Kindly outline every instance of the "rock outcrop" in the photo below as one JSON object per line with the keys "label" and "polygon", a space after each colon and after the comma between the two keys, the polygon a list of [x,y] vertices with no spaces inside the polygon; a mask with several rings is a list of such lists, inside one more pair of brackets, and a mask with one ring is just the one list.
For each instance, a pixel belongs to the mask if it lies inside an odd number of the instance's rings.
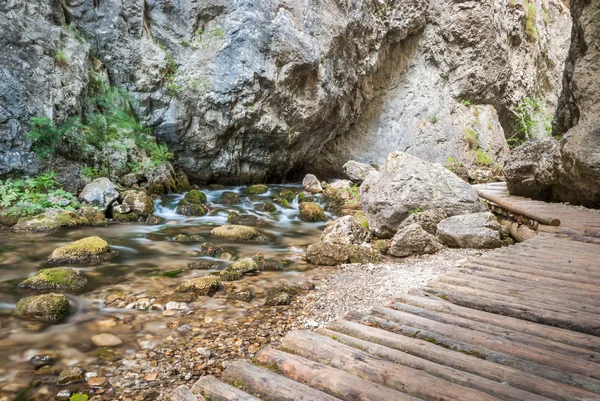
{"label": "rock outcrop", "polygon": [[496,217],[491,212],[484,212],[472,214],[453,216],[438,223],[437,235],[440,240],[450,247],[461,248],[490,249],[501,247],[503,244],[501,236],[501,227]]}
{"label": "rock outcrop", "polygon": [[393,238],[388,251],[390,255],[398,257],[406,257],[414,255],[432,254],[437,252],[443,248],[442,244],[432,235],[427,232],[418,223],[413,223],[399,230]]}
{"label": "rock outcrop", "polygon": [[103,177],[97,179],[86,185],[79,195],[79,200],[84,203],[99,207],[106,211],[107,211],[111,204],[119,198],[120,194],[116,186],[107,178]]}
{"label": "rock outcrop", "polygon": [[400,224],[412,213],[434,209],[441,209],[449,216],[484,211],[485,207],[479,201],[478,195],[470,185],[439,164],[432,164],[402,152],[393,152],[388,155],[386,163],[378,173],[370,174],[360,188],[363,208],[369,223],[369,227],[379,238],[391,238],[397,231]]}

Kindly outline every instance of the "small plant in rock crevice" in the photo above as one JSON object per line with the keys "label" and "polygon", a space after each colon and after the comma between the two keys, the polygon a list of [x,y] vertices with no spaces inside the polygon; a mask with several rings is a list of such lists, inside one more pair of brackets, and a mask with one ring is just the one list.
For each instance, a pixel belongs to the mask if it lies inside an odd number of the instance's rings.
{"label": "small plant in rock crevice", "polygon": [[60,51],[57,51],[55,55],[55,59],[59,67],[64,68],[68,67],[68,59],[64,52]]}
{"label": "small plant in rock crevice", "polygon": [[515,116],[518,128],[518,132],[508,139],[509,144],[512,147],[517,146],[528,140],[549,137],[552,130],[552,115],[548,112],[544,102],[535,98],[525,97],[512,111]]}

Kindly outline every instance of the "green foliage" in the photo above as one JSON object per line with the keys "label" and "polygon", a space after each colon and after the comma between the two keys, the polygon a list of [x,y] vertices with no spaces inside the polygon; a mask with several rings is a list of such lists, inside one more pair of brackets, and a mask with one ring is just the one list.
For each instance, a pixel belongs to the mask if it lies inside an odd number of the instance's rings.
{"label": "green foliage", "polygon": [[459,102],[465,106],[469,107],[471,104],[471,102],[467,100],[463,99]]}
{"label": "green foliage", "polygon": [[487,152],[480,148],[479,148],[475,150],[474,151],[475,159],[475,163],[479,166],[490,166],[494,163],[492,158]]}
{"label": "green foliage", "polygon": [[56,51],[55,58],[56,61],[60,68],[66,68],[68,65],[68,59],[64,52],[60,51]]}
{"label": "green foliage", "polygon": [[415,209],[409,210],[409,214],[417,214],[423,212],[423,210],[419,208],[417,208]]}
{"label": "green foliage", "polygon": [[528,39],[533,42],[537,41],[538,34],[536,26],[537,20],[537,8],[535,4],[529,0],[525,0],[523,4],[525,11],[525,28],[527,35]]}
{"label": "green foliage", "polygon": [[93,180],[97,178],[104,177],[108,177],[109,173],[107,169],[102,167],[97,169],[96,168],[88,167],[84,167],[82,171],[82,175]]}
{"label": "green foliage", "polygon": [[463,131],[463,136],[465,141],[470,149],[475,149],[479,147],[479,139],[477,134],[473,128],[469,127],[465,127]]}
{"label": "green foliage", "polygon": [[60,185],[56,180],[56,175],[53,171],[36,177],[14,178],[9,178],[5,180],[0,180],[0,207],[6,209],[7,214],[21,216],[37,214],[46,208],[56,208],[68,210],[73,210],[72,206],[62,206],[59,202],[55,202],[54,198],[61,198],[72,200],[73,195],[63,190]]}
{"label": "green foliage", "polygon": [[84,394],[73,394],[69,399],[69,401],[88,401],[88,395]]}
{"label": "green foliage", "polygon": [[452,157],[450,157],[447,159],[448,163],[453,163],[451,164],[457,163],[457,160],[454,158]]}
{"label": "green foliage", "polygon": [[50,155],[54,153],[56,145],[62,135],[61,131],[57,128],[52,120],[47,117],[33,117],[31,120],[30,125],[32,129],[27,135],[27,137],[33,140],[32,149],[35,152],[39,159],[44,160]]}
{"label": "green foliage", "polygon": [[83,39],[78,29],[75,25],[71,24],[67,24],[66,28],[73,33],[75,38],[80,42],[83,42]]}
{"label": "green foliage", "polygon": [[547,111],[545,103],[534,98],[527,97],[522,100],[517,107],[514,108],[513,112],[516,117],[519,132],[508,140],[510,146],[518,145],[527,140],[543,137],[551,135],[552,127],[552,115]]}
{"label": "green foliage", "polygon": [[[217,40],[222,40],[225,36],[225,32],[221,28],[217,27],[212,28],[205,32],[201,27],[197,29],[196,34],[194,40],[200,47],[205,48],[209,46]],[[197,49],[197,47],[192,46]]]}

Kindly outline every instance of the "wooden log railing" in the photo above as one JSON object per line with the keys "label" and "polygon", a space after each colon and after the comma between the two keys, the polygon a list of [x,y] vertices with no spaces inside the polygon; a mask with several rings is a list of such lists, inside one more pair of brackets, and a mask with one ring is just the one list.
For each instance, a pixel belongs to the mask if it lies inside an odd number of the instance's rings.
{"label": "wooden log railing", "polygon": [[494,195],[492,195],[481,190],[476,188],[475,190],[480,197],[499,206],[500,208],[505,209],[512,213],[520,215],[528,218],[537,222],[545,225],[558,227],[561,223],[559,219],[541,215],[537,213],[523,209],[523,208],[511,202],[510,201]]}

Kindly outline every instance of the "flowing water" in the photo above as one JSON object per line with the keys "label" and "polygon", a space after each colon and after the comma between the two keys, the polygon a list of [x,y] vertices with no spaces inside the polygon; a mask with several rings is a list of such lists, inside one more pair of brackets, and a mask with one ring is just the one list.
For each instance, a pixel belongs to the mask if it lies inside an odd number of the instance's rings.
{"label": "flowing water", "polygon": [[[325,223],[307,223],[299,219],[297,198],[288,208],[278,207],[275,213],[258,212],[253,208],[257,203],[270,202],[282,189],[302,190],[298,185],[271,185],[268,193],[260,195],[248,195],[239,187],[218,190],[202,189],[206,193],[212,213],[201,217],[190,217],[179,215],[175,207],[183,195],[169,195],[155,201],[155,215],[166,219],[161,225],[114,223],[104,227],[85,227],[63,230],[50,234],[31,234],[0,232],[0,390],[8,394],[27,386],[32,380],[32,367],[26,362],[35,354],[50,353],[56,360],[59,367],[97,363],[96,350],[90,341],[91,336],[100,332],[115,333],[126,343],[122,346],[134,352],[145,345],[139,339],[139,333],[145,331],[157,338],[168,335],[167,320],[173,314],[165,307],[175,287],[186,280],[216,272],[188,268],[189,263],[212,258],[200,256],[200,247],[203,241],[182,243],[172,240],[176,234],[197,234],[224,248],[228,252],[217,261],[220,270],[236,259],[253,256],[258,252],[285,265],[283,271],[263,272],[254,276],[245,276],[235,283],[251,289],[258,295],[248,306],[226,300],[225,295],[202,299],[194,305],[216,322],[244,314],[248,307],[262,305],[264,298],[259,297],[269,288],[281,283],[292,284],[306,281],[308,276],[302,247],[317,241]],[[72,241],[93,235],[104,238],[119,255],[112,260],[94,266],[71,266],[81,269],[88,279],[88,286],[81,292],[67,294],[71,302],[72,314],[60,324],[47,326],[11,317],[11,311],[17,301],[33,292],[18,289],[16,284],[44,267],[44,261],[53,250]],[[226,224],[229,211],[236,211],[241,215],[251,215],[265,220],[268,224],[256,228],[270,240],[265,243],[230,243],[208,239],[210,230],[216,226]],[[220,198],[224,191],[238,192],[242,197],[242,203],[237,205],[220,205]],[[135,320],[140,315],[140,324],[126,326],[113,324],[110,317],[131,314]],[[127,304],[124,309],[104,306],[108,294],[118,294]]]}

